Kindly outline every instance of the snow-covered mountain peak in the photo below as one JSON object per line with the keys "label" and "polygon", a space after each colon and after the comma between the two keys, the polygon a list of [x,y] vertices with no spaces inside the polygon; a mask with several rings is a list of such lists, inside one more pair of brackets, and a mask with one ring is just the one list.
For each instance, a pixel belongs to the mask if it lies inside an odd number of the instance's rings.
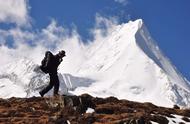
{"label": "snow-covered mountain peak", "polygon": [[[186,107],[190,107],[190,89],[189,82],[179,73],[175,67],[161,51],[155,41],[151,37],[145,25],[141,19],[135,21],[131,21],[128,23],[114,26],[111,32],[105,37],[101,38],[101,41],[95,41],[88,46],[84,46],[85,52],[83,57],[78,64],[77,61],[70,61],[69,65],[79,65],[73,69],[78,71],[69,71],[75,73],[75,77],[72,73],[68,74],[59,74],[59,77],[61,85],[61,91],[77,94],[88,93],[94,96],[104,97],[109,96],[114,96],[119,98],[139,101],[144,102],[152,102],[155,104],[165,106],[172,106],[175,104]],[[38,91],[48,83],[48,76],[39,70],[39,66],[30,60],[25,58],[24,58],[7,65],[0,71],[0,93],[1,97],[21,96],[22,97],[36,95],[35,91]],[[6,94],[2,94],[11,87],[15,91]],[[61,67],[59,72],[64,72]]]}
{"label": "snow-covered mountain peak", "polygon": [[114,63],[117,58],[125,51],[126,47],[137,44],[134,42],[136,42],[134,38],[135,33],[141,28],[142,24],[142,20],[140,19],[133,22],[131,20],[129,23],[116,26],[112,33],[110,34],[102,41],[97,44],[95,41],[94,45],[92,45],[91,49],[87,52],[88,56],[86,57],[88,57],[87,61],[83,64],[79,70],[79,73],[91,73],[103,71],[107,70],[112,63]]}
{"label": "snow-covered mountain peak", "polygon": [[82,90],[77,88],[76,92],[78,93],[86,91],[92,93],[90,94],[96,95],[97,90],[103,93],[102,96],[107,96],[111,95],[116,96],[120,98],[125,98],[133,100],[142,101],[150,101],[157,104],[168,106],[174,103],[182,105],[187,105],[189,100],[186,96],[190,96],[190,88],[189,83],[177,70],[174,65],[172,65],[168,58],[163,54],[156,43],[151,37],[146,27],[141,19],[134,21],[132,21],[126,24],[118,25],[112,33],[105,38],[105,40],[95,45],[90,49],[88,53],[92,53],[87,60],[84,62],[79,70],[79,74],[84,75],[95,75],[96,78],[100,80],[99,83],[95,84],[89,88]]}
{"label": "snow-covered mountain peak", "polygon": [[128,21],[130,22],[123,24],[127,26],[129,25],[132,25],[136,27],[137,30],[141,28],[143,24],[143,20],[142,19],[138,19],[134,21]]}

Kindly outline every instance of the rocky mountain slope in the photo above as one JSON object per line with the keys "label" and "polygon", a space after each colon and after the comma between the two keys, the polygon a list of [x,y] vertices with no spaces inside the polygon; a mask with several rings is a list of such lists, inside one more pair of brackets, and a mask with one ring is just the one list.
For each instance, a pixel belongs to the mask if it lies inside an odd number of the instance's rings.
{"label": "rocky mountain slope", "polygon": [[145,103],[141,103],[132,101],[124,100],[119,100],[114,97],[103,98],[93,97],[87,94],[85,94],[78,96],[68,96],[46,97],[16,98],[13,97],[8,99],[0,99],[0,123],[5,124],[11,124],[9,123],[19,124],[23,123],[30,124],[36,123],[41,124],[46,124],[44,123],[53,124],[113,124],[186,124],[190,123],[190,110],[181,109],[177,106],[174,108],[168,108],[157,106],[147,102]]}

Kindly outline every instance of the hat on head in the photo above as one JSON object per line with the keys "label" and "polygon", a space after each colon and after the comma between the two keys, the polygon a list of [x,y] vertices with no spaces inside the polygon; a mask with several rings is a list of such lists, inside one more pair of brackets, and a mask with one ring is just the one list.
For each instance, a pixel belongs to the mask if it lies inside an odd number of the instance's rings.
{"label": "hat on head", "polygon": [[60,50],[58,54],[62,56],[66,56],[65,53],[64,49],[63,51],[62,49],[61,52]]}

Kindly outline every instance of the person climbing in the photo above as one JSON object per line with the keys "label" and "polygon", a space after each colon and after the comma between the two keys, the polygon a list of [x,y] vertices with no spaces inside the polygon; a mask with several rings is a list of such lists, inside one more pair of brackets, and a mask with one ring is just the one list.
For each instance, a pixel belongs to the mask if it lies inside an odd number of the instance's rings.
{"label": "person climbing", "polygon": [[66,56],[64,50],[62,50],[60,51],[55,55],[54,55],[49,51],[46,52],[45,55],[44,59],[42,60],[41,65],[40,67],[43,72],[48,73],[50,77],[50,81],[48,86],[41,90],[39,93],[41,96],[42,97],[50,90],[54,87],[54,96],[60,95],[58,94],[59,88],[59,79],[57,73],[58,66],[59,66],[62,61],[62,58]]}

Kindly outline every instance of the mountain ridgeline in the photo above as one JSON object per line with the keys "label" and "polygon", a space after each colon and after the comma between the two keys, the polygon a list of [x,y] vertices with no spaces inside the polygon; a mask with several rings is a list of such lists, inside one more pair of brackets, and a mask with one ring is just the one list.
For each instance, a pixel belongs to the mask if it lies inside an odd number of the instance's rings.
{"label": "mountain ridgeline", "polygon": [[[59,91],[64,94],[68,93],[77,95],[85,93],[88,93],[93,96],[104,97],[114,96],[120,99],[125,99],[143,102],[151,102],[155,104],[168,107],[176,104],[180,106],[190,108],[190,87],[189,83],[169,60],[161,51],[156,43],[151,37],[146,27],[141,19],[140,19],[133,22],[131,21],[125,24],[118,25],[113,27],[113,31],[106,36],[103,41],[98,41],[85,46],[86,52],[84,55],[85,60],[79,63],[75,73],[59,73],[59,78],[61,86]],[[7,64],[0,72],[0,98],[21,97],[39,96],[38,91],[46,85],[49,77],[39,70],[39,66],[30,59],[23,58],[15,62]],[[71,61],[70,65],[72,65]]]}

